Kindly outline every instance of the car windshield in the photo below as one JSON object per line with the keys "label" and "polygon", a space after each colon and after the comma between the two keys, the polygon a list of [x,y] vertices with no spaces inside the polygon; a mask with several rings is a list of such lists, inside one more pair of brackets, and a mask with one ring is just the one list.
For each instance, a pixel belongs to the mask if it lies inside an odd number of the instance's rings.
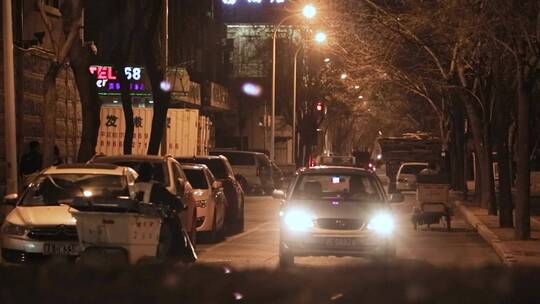
{"label": "car windshield", "polygon": [[127,180],[125,176],[117,175],[95,174],[84,174],[48,174],[39,176],[36,180],[26,191],[21,202],[21,206],[41,206],[65,204],[71,204],[74,198],[88,196],[96,197],[115,198],[129,196],[129,190]]}
{"label": "car windshield", "polygon": [[352,174],[305,174],[300,176],[294,188],[292,195],[292,199],[342,199],[354,201],[382,201],[382,196],[374,178],[368,175]]}
{"label": "car windshield", "polygon": [[[165,166],[165,162],[148,162],[152,165],[153,169],[153,180],[157,181],[166,185],[168,184],[168,181],[167,174],[165,174],[166,170]],[[139,171],[139,166],[145,161],[117,161],[112,163],[116,164],[114,165],[129,167],[133,169],[138,173]]]}
{"label": "car windshield", "polygon": [[229,177],[228,172],[227,174],[227,169],[222,159],[204,159],[182,158],[178,158],[180,159],[176,159],[181,163],[192,163],[203,164],[207,166],[215,177],[215,178],[220,179],[225,179]]}
{"label": "car windshield", "polygon": [[400,172],[400,173],[405,174],[414,174],[416,175],[420,173],[420,171],[426,168],[427,168],[427,164],[417,164],[415,165],[407,165],[403,166]]}
{"label": "car windshield", "polygon": [[255,158],[254,154],[248,153],[243,153],[225,152],[218,151],[214,152],[211,152],[212,155],[222,155],[226,157],[232,166],[254,166],[256,162],[255,163]]}
{"label": "car windshield", "polygon": [[186,175],[188,180],[193,188],[196,189],[208,189],[208,183],[203,170],[197,169],[189,169],[185,168],[183,169]]}

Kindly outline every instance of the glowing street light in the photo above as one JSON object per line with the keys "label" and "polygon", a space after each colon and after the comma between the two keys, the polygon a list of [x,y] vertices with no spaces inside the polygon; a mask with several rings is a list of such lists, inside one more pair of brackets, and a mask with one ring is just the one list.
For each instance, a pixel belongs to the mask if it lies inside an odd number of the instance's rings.
{"label": "glowing street light", "polygon": [[349,76],[345,73],[342,73],[340,77],[343,81],[345,79]]}
{"label": "glowing street light", "polygon": [[355,85],[354,87],[355,89],[359,89],[361,87],[359,85]]}
{"label": "glowing street light", "polygon": [[324,43],[327,39],[327,35],[323,32],[317,32],[315,36],[315,42],[320,43]]}
{"label": "glowing street light", "polygon": [[361,94],[360,96],[359,94],[358,99],[363,99],[364,98]]}
{"label": "glowing street light", "polygon": [[328,63],[332,60],[329,58],[325,58],[324,61],[326,63]]}
{"label": "glowing street light", "polygon": [[304,6],[302,13],[306,18],[310,19],[314,18],[317,12],[317,11],[314,5],[310,4]]}
{"label": "glowing street light", "polygon": [[[276,90],[276,44],[277,32],[282,24],[287,20],[294,17],[298,16],[298,14],[293,14],[282,19],[277,25],[274,29],[272,43],[273,41],[272,58],[272,89],[271,100],[272,104],[271,115],[272,118],[271,123],[271,131],[270,154],[270,159],[275,161],[275,128]],[[302,14],[305,18],[310,19],[314,18],[317,13],[317,10],[315,6],[311,4],[303,6]]]}

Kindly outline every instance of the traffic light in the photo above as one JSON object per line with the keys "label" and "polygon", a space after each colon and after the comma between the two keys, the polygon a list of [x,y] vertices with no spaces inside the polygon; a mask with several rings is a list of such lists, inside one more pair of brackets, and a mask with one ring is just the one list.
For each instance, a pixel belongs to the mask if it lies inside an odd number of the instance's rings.
{"label": "traffic light", "polygon": [[324,106],[323,102],[317,102],[316,105],[316,111],[321,112],[325,111],[324,110]]}

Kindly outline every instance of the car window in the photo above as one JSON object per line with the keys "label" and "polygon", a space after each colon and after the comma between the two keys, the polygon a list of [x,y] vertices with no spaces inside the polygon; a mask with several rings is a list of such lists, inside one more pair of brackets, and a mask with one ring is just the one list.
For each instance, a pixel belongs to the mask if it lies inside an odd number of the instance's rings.
{"label": "car window", "polygon": [[271,167],[271,165],[270,161],[266,155],[257,155],[257,157],[258,163],[260,167]]}
{"label": "car window", "polygon": [[[164,162],[160,161],[161,162],[149,162],[153,168],[153,179],[166,185],[170,184],[169,183],[169,179],[167,174],[167,169]],[[137,173],[140,165],[145,161],[112,161],[113,164],[120,166],[125,166],[134,169]]]}
{"label": "car window", "polygon": [[182,163],[193,163],[202,164],[206,165],[215,177],[219,179],[224,179],[229,177],[228,171],[226,166],[223,160],[221,159],[210,159],[196,158],[198,159],[190,158],[178,158],[177,160]]}
{"label": "car window", "polygon": [[231,165],[234,166],[253,166],[257,163],[256,162],[254,154],[248,153],[244,153],[224,152],[213,152],[210,154],[215,155],[222,155],[226,157]]}
{"label": "car window", "polygon": [[422,164],[420,165],[404,165],[401,170],[400,173],[403,174],[419,174],[421,170],[427,168],[427,165]]}
{"label": "car window", "polygon": [[380,201],[385,200],[373,177],[368,175],[350,174],[302,174],[298,179],[293,190],[292,198],[301,199],[343,199],[355,201]]}
{"label": "car window", "polygon": [[129,191],[127,178],[122,175],[92,174],[51,174],[41,175],[25,192],[21,201],[21,206],[37,206],[67,204],[71,204],[74,198],[81,197],[103,197],[108,198],[129,197]]}
{"label": "car window", "polygon": [[191,169],[187,168],[189,169],[184,169],[184,171],[186,175],[188,180],[193,188],[194,189],[208,189],[209,187],[204,171],[200,169]]}

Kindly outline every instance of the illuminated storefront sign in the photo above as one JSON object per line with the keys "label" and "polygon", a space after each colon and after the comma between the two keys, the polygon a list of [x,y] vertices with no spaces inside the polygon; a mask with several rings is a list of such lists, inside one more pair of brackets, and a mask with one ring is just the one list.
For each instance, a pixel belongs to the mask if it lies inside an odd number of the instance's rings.
{"label": "illuminated storefront sign", "polygon": [[[121,85],[120,80],[111,66],[101,66],[95,65],[89,67],[89,72],[96,77],[96,85],[100,95],[119,95],[121,90]],[[130,66],[122,68],[128,83],[130,94],[145,93],[147,89],[143,80],[143,69],[139,67]]]}

